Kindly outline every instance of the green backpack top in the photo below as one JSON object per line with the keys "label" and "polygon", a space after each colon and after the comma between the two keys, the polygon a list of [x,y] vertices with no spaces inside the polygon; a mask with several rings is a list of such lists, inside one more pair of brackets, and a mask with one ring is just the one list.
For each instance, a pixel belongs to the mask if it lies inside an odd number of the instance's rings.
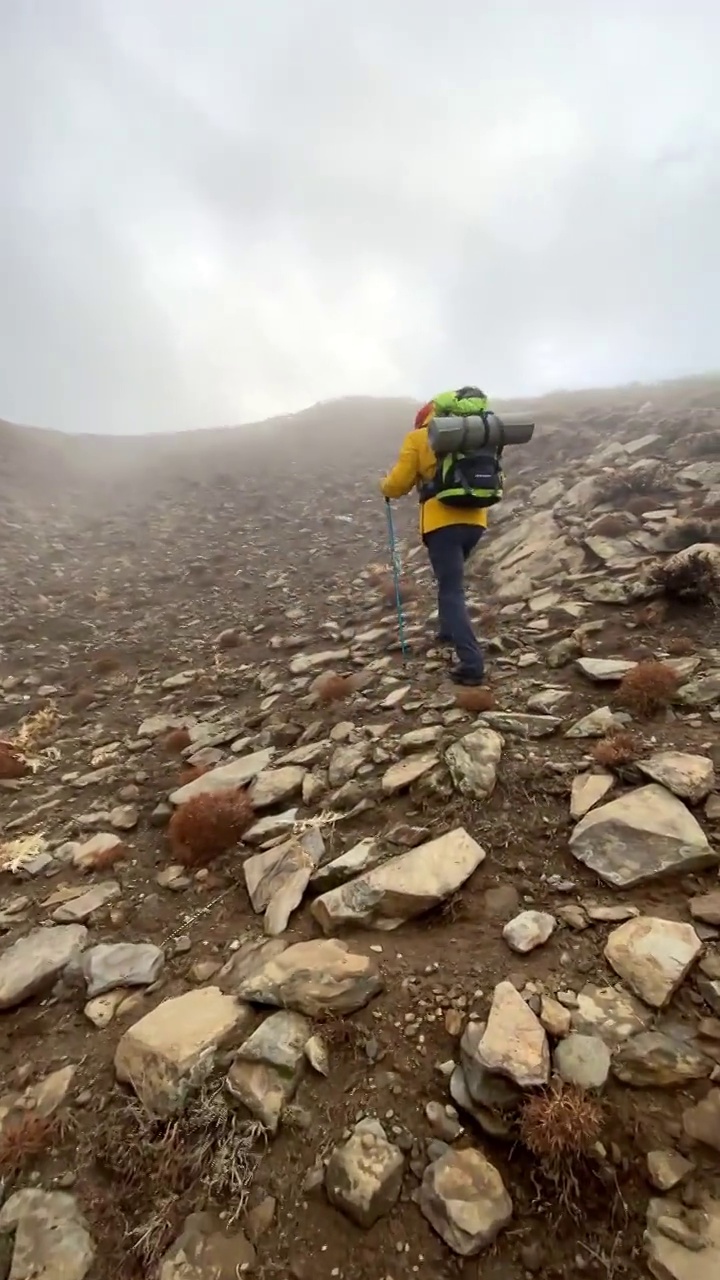
{"label": "green backpack top", "polygon": [[[434,496],[447,506],[469,509],[485,509],[499,502],[503,495],[503,474],[501,464],[502,448],[485,447],[480,450],[449,453],[437,457],[437,465],[434,477],[420,488],[420,502]],[[488,411],[488,399],[478,387],[466,386],[458,390],[441,393],[433,398],[436,418],[452,417],[457,418],[485,417]]]}

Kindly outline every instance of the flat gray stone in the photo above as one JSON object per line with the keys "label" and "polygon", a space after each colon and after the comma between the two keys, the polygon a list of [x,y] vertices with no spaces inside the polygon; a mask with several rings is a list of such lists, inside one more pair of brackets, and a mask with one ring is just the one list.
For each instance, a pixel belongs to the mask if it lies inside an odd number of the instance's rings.
{"label": "flat gray stone", "polygon": [[267,748],[211,770],[172,792],[169,797],[171,803],[178,806],[197,796],[216,793],[226,790],[236,790],[246,786],[266,768],[275,753],[274,748]]}
{"label": "flat gray stone", "polygon": [[487,724],[492,728],[509,736],[531,739],[537,739],[549,736],[555,733],[563,722],[559,717],[547,714],[531,714],[494,711],[480,713],[478,720]]}
{"label": "flat gray stone", "polygon": [[521,1088],[539,1087],[548,1083],[550,1068],[550,1055],[546,1033],[541,1024],[512,983],[505,981],[496,985],[486,1027],[476,1051],[479,1062],[488,1070],[507,1077]]}
{"label": "flat gray stone", "polygon": [[616,972],[644,1002],[654,1008],[662,1008],[671,998],[702,953],[702,943],[691,925],[646,916],[642,916],[622,924],[610,934],[605,949],[605,957]]}
{"label": "flat gray stone", "polygon": [[400,1195],[405,1163],[403,1155],[399,1148],[389,1141],[382,1126],[375,1120],[365,1120],[357,1124],[350,1138],[343,1144],[334,1149],[328,1162],[325,1177],[327,1199],[360,1227],[367,1229],[393,1209]]}
{"label": "flat gray stone", "polygon": [[311,1017],[332,1013],[336,1014],[351,1013],[366,1005],[372,997],[382,991],[383,983],[372,960],[363,955],[351,952],[346,943],[331,938],[311,940],[295,944],[277,953],[270,952],[244,976],[235,981],[234,990],[239,997],[252,1003],[263,1004],[290,1009]]}
{"label": "flat gray stone", "polygon": [[450,1150],[426,1168],[418,1197],[419,1208],[435,1231],[454,1252],[462,1257],[472,1257],[489,1247],[512,1218],[513,1204],[498,1170],[478,1149],[466,1148],[462,1151]]}
{"label": "flat gray stone", "polygon": [[311,1025],[308,1019],[299,1014],[283,1010],[268,1017],[239,1049],[230,1067],[226,1081],[227,1090],[236,1098],[272,1133],[276,1133],[284,1108],[293,1096],[301,1079],[305,1065],[305,1046],[311,1034]]}
{"label": "flat gray stone", "polygon": [[52,920],[59,924],[83,922],[110,903],[121,896],[121,885],[115,881],[107,881],[96,885],[67,899],[54,909],[52,913]]}
{"label": "flat gray stone", "polygon": [[710,846],[703,830],[683,803],[663,787],[651,783],[590,811],[576,826],[570,838],[570,848],[574,857],[592,870],[607,884],[620,888],[630,887],[672,875],[681,874],[717,865],[720,857]]}
{"label": "flat gray stone", "polygon": [[380,865],[391,856],[387,849],[375,838],[369,837],[360,841],[338,857],[316,868],[311,875],[310,888],[320,894],[327,892]]}
{"label": "flat gray stone", "polygon": [[673,1190],[677,1186],[692,1172],[695,1166],[678,1152],[670,1149],[658,1149],[648,1153],[647,1158],[648,1177],[653,1187],[663,1193]]}
{"label": "flat gray stone", "polygon": [[589,984],[578,993],[576,1006],[571,1013],[572,1029],[585,1035],[598,1035],[611,1050],[622,1044],[630,1037],[646,1029],[652,1020],[652,1014],[641,1002],[628,992],[616,987],[599,987]]}
{"label": "flat gray stone", "polygon": [[231,995],[222,993],[217,987],[204,987],[165,1000],[129,1028],[120,1039],[115,1053],[115,1068],[119,1081],[131,1085],[145,1107],[153,1114],[164,1117],[175,1114],[183,1108],[191,1090],[196,1087],[212,1072],[217,1051],[235,1043],[248,1031],[253,1019],[253,1011]]}
{"label": "flat gray stone", "polygon": [[449,747],[445,753],[445,757],[454,785],[461,794],[480,799],[488,798],[492,793],[496,784],[497,768],[503,751],[504,739],[494,729],[487,727],[479,727],[463,737]]}
{"label": "flat gray stone", "polygon": [[636,666],[637,662],[618,659],[612,659],[588,657],[580,657],[576,664],[580,671],[591,679],[597,682],[619,682],[631,670]]}
{"label": "flat gray stone", "polygon": [[681,799],[696,803],[704,799],[714,787],[714,773],[713,762],[708,757],[675,751],[660,751],[637,763],[638,769]]}
{"label": "flat gray stone", "polygon": [[258,773],[250,787],[249,798],[255,810],[260,811],[284,802],[300,794],[307,771],[304,767],[296,765],[287,765],[279,768],[269,770],[265,769]]}
{"label": "flat gray stone", "polygon": [[34,930],[29,934],[19,939],[0,955],[0,1011],[11,1009],[36,995],[42,994],[50,989],[68,966],[78,960],[87,939],[88,931],[82,924],[68,924]]}
{"label": "flat gray stone", "polygon": [[[665,1197],[651,1200],[648,1209],[645,1243],[648,1269],[654,1280],[716,1280],[720,1273],[720,1200],[703,1198],[699,1212],[687,1209],[681,1202]],[[696,1231],[699,1221],[703,1224],[702,1233]]]}
{"label": "flat gray stone", "polygon": [[556,1045],[553,1057],[553,1068],[565,1083],[587,1090],[601,1090],[605,1086],[610,1070],[611,1059],[609,1050],[605,1043],[599,1036],[578,1034],[573,1032]]}
{"label": "flat gray stone", "polygon": [[659,1031],[645,1031],[631,1038],[617,1048],[613,1057],[612,1068],[614,1075],[625,1084],[636,1087],[651,1087],[664,1088],[684,1085],[691,1081],[709,1078],[715,1064],[710,1058],[706,1057],[692,1041],[686,1041]]}
{"label": "flat gray stone", "polygon": [[549,940],[556,926],[556,920],[550,913],[534,910],[526,910],[517,915],[503,927],[503,937],[513,951],[523,954],[527,953],[544,944]]}
{"label": "flat gray stone", "polygon": [[326,934],[331,934],[348,925],[392,931],[404,922],[428,911],[443,902],[464,884],[486,857],[484,849],[461,827],[455,830],[388,860],[378,867],[317,898],[312,905],[312,913]]}
{"label": "flat gray stone", "polygon": [[96,1249],[81,1209],[75,1197],[65,1192],[25,1188],[10,1196],[0,1210],[0,1232],[15,1231],[8,1280],[85,1280],[93,1264]]}
{"label": "flat gray stone", "polygon": [[96,945],[85,952],[82,961],[82,968],[87,984],[87,996],[93,998],[116,988],[151,985],[158,978],[164,966],[165,958],[163,951],[152,943],[112,943]]}

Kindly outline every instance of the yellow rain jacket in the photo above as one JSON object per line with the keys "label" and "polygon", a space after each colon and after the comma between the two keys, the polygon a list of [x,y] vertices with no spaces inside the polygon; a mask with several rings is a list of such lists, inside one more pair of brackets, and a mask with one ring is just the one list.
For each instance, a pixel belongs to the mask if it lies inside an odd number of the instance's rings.
{"label": "yellow rain jacket", "polygon": [[[432,479],[436,469],[436,456],[429,444],[427,425],[410,431],[403,441],[396,464],[381,482],[381,491],[386,499],[397,499],[406,495],[423,483]],[[456,524],[473,525],[487,528],[487,509],[458,508],[446,505],[436,498],[432,497],[420,504],[419,523],[421,535],[430,533],[440,528]]]}

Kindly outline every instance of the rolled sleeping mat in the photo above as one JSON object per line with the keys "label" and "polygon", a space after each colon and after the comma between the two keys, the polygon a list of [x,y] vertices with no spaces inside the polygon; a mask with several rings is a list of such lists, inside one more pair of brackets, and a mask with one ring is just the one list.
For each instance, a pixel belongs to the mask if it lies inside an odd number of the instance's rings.
{"label": "rolled sleeping mat", "polygon": [[493,450],[506,445],[526,444],[532,439],[536,423],[523,414],[509,414],[502,418],[492,412],[488,412],[483,416],[450,416],[433,418],[428,427],[428,441],[434,453],[440,455],[457,452],[480,452],[484,449]]}

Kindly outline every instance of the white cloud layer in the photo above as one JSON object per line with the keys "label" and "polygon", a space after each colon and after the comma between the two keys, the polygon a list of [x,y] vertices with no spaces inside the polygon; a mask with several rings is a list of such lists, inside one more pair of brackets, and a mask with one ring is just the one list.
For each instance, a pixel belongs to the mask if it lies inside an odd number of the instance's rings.
{"label": "white cloud layer", "polygon": [[607,0],[598,11],[585,0],[364,0],[32,0],[0,4],[0,416],[67,429],[140,432],[248,421],[346,393],[427,395],[442,387],[473,379],[496,395],[661,376],[717,367],[720,320],[720,7],[715,0]]}

